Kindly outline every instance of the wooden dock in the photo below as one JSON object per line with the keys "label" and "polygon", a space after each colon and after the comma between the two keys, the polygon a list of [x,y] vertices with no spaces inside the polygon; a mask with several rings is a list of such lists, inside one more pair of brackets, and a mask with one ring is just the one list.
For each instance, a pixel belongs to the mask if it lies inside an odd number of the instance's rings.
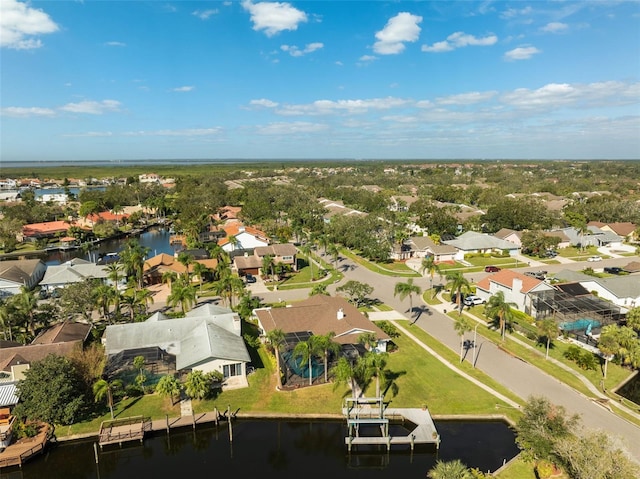
{"label": "wooden dock", "polygon": [[[434,444],[438,449],[440,444],[440,436],[437,431],[428,409],[412,408],[385,408],[381,398],[360,398],[356,399],[347,399],[347,403],[343,410],[345,417],[346,415],[349,434],[344,440],[350,452],[353,445],[386,445],[389,450],[392,445],[408,444],[414,449],[415,444]],[[403,422],[407,421],[416,426],[407,435],[391,436],[389,432],[389,424],[390,420]],[[380,434],[363,436],[360,431],[362,426],[378,426]]]}
{"label": "wooden dock", "polygon": [[125,442],[138,440],[142,442],[146,432],[152,430],[152,423],[151,419],[140,416],[134,416],[127,418],[103,421],[100,427],[98,444],[102,447],[111,444],[121,444]]}
{"label": "wooden dock", "polygon": [[0,470],[5,467],[16,466],[23,467],[21,465],[36,455],[42,454],[51,438],[52,430],[48,424],[43,423],[38,426],[38,433],[33,437],[26,437],[12,443],[3,450],[0,454]]}

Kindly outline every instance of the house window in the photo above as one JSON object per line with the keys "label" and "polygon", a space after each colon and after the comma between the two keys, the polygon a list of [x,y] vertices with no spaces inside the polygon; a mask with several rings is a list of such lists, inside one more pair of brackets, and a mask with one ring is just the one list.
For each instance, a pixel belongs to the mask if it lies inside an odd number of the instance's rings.
{"label": "house window", "polygon": [[233,364],[225,365],[223,367],[223,371],[224,377],[225,379],[229,377],[235,376],[242,375],[242,363],[237,363]]}
{"label": "house window", "polygon": [[293,260],[293,256],[283,256],[282,259],[284,261],[291,261]]}

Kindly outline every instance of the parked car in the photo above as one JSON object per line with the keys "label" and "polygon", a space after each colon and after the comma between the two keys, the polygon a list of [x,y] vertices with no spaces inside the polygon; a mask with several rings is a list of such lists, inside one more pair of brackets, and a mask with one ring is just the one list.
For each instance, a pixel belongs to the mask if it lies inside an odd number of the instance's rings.
{"label": "parked car", "polygon": [[497,272],[501,270],[501,268],[496,266],[490,265],[488,267],[487,265],[484,269],[485,272]]}
{"label": "parked car", "polygon": [[528,271],[523,274],[530,276],[540,280],[545,280],[546,278],[547,271],[544,271],[540,270],[542,271]]}
{"label": "parked car", "polygon": [[486,303],[486,301],[478,296],[474,295],[469,295],[471,296],[467,296],[464,300],[464,304],[467,306],[470,306],[484,304]]}
{"label": "parked car", "polygon": [[595,255],[588,258],[587,261],[592,262],[597,262],[602,260],[603,259],[599,256]]}
{"label": "parked car", "polygon": [[606,273],[618,275],[624,271],[622,268],[618,267],[604,267],[603,271]]}
{"label": "parked car", "polygon": [[256,283],[256,277],[251,274],[246,274],[245,277],[246,283]]}
{"label": "parked car", "polygon": [[549,258],[553,258],[557,256],[558,253],[556,251],[552,250],[547,250],[545,254],[545,256]]}

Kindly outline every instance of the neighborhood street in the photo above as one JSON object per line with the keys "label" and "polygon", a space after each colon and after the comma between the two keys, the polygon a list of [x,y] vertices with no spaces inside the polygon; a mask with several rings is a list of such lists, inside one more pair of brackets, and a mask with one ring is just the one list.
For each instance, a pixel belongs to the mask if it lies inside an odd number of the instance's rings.
{"label": "neighborhood street", "polygon": [[[478,333],[478,343],[476,367],[525,400],[531,395],[546,396],[552,403],[564,406],[569,413],[576,413],[580,415],[584,426],[609,432],[613,437],[618,436],[636,459],[640,463],[640,427],[617,416],[602,405],[586,397],[535,367],[507,353]],[[414,312],[409,311],[409,298],[402,300],[393,295],[395,284],[406,279],[378,274],[356,264],[348,259],[343,258],[338,265],[345,277],[341,283],[331,285],[328,289],[330,294],[334,295],[336,287],[351,279],[371,285],[375,290],[370,296],[395,309],[399,318],[414,321],[414,326],[421,328],[457,353],[460,345],[460,339],[454,329],[452,320],[443,313],[452,306],[445,303],[435,307],[427,305],[418,297],[413,297]],[[299,289],[286,291],[262,292],[258,295],[266,302],[301,300],[309,296],[309,289]],[[566,268],[574,270],[584,269],[585,263],[575,262],[571,264],[545,264],[543,268],[551,273]],[[605,260],[597,267],[610,266],[620,266],[637,259],[635,256],[615,259]],[[415,278],[414,282],[424,290],[429,288],[429,277]],[[467,276],[475,282],[488,273],[475,273]],[[532,265],[522,269],[521,271],[541,269]],[[439,284],[440,278],[436,275],[433,284]],[[467,354],[467,360],[471,360],[471,355]]]}

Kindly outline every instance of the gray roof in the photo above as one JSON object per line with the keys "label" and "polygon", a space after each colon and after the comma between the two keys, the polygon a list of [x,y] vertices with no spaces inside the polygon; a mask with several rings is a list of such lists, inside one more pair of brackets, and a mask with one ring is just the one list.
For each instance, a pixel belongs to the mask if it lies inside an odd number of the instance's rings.
{"label": "gray roof", "polygon": [[605,289],[609,291],[618,298],[637,298],[640,294],[640,276],[636,275],[627,275],[612,277],[602,278],[568,270],[562,270],[555,275],[555,278],[567,282],[581,282],[579,283],[589,282],[596,283]]}
{"label": "gray roof", "polygon": [[14,406],[18,403],[17,388],[17,381],[12,381],[10,382],[0,382],[0,407],[10,407]]}
{"label": "gray roof", "polygon": [[569,240],[571,244],[575,244],[596,245],[596,246],[605,245],[611,243],[621,242],[624,238],[610,231],[601,229],[592,225],[587,226],[588,231],[583,235],[580,234],[578,229],[572,227],[564,228],[560,230],[554,230],[555,232],[559,231],[565,234]]}
{"label": "gray roof", "polygon": [[553,275],[554,279],[558,280],[562,282],[569,282],[592,281],[598,279],[593,276],[588,275],[577,271],[567,270],[569,269],[563,269]]}
{"label": "gray roof", "polygon": [[104,335],[106,354],[111,355],[128,350],[156,346],[176,356],[176,366],[178,370],[191,368],[205,362],[218,359],[250,362],[250,357],[240,331],[240,318],[236,313],[229,309],[210,304],[205,304],[188,312],[183,318],[169,318],[159,311],[143,322],[107,326]]}
{"label": "gray roof", "polygon": [[20,260],[8,260],[0,261],[0,278],[6,281],[13,282],[19,284],[23,284],[27,281],[36,273],[37,269],[40,264],[44,265],[41,259],[22,259]]}
{"label": "gray roof", "polygon": [[518,249],[518,246],[514,243],[496,237],[491,235],[470,231],[467,231],[453,240],[443,241],[445,243],[464,251],[474,250],[495,249],[504,249],[509,250]]}
{"label": "gray roof", "polygon": [[59,265],[48,265],[45,274],[40,284],[44,286],[53,285],[63,285],[71,283],[78,283],[91,278],[106,279],[108,275],[106,266],[93,263],[83,262],[69,262]]}

